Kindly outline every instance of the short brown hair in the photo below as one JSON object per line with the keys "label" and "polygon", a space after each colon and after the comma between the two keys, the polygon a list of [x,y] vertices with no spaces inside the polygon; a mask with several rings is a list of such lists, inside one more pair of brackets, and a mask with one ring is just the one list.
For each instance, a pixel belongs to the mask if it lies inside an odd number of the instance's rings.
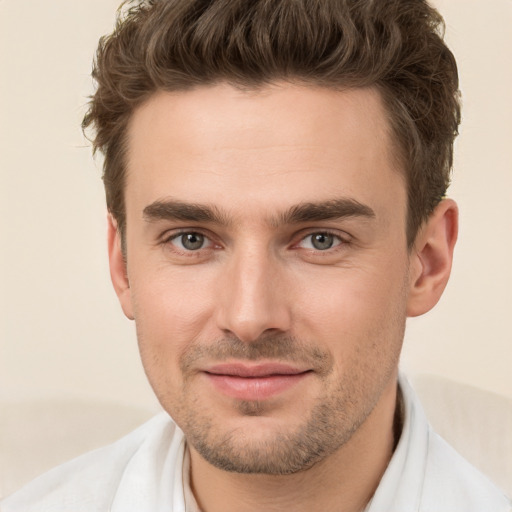
{"label": "short brown hair", "polygon": [[279,80],[331,88],[375,87],[380,91],[388,113],[398,157],[407,179],[408,195],[407,240],[412,245],[418,229],[444,195],[449,184],[453,155],[453,144],[460,120],[460,111],[457,68],[454,57],[443,41],[444,23],[439,13],[422,0],[144,0],[122,4],[114,32],[100,40],[92,74],[98,85],[83,121],[83,128],[94,127],[93,147],[104,154],[104,181],[108,209],[117,221],[121,234],[125,232],[124,182],[127,126],[134,110],[157,91],[177,91],[224,81],[237,86],[257,88]]}

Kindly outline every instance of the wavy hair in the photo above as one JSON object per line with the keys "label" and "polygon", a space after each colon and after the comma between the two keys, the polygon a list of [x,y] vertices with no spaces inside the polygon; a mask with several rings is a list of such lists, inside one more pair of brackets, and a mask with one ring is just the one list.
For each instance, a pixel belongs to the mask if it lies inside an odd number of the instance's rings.
{"label": "wavy hair", "polygon": [[94,150],[104,154],[103,173],[107,205],[123,235],[126,221],[124,199],[126,143],[127,126],[134,110],[157,91],[181,91],[204,85],[227,82],[238,87],[257,88],[280,80],[329,88],[375,87],[380,91],[388,115],[396,154],[406,178],[408,197],[407,239],[410,247],[418,230],[444,195],[449,184],[453,157],[453,143],[461,119],[457,69],[454,57],[443,41],[444,24],[440,14],[423,0],[144,0],[136,2],[125,2],[119,12],[114,31],[100,40],[92,71],[97,87],[83,121],[83,129],[94,128],[92,140]]}

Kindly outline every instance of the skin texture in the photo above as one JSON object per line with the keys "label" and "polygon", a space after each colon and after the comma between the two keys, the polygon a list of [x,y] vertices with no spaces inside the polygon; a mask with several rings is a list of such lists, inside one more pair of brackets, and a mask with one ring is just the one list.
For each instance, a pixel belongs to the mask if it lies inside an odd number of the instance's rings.
{"label": "skin texture", "polygon": [[368,89],[339,92],[278,83],[256,91],[244,91],[222,84],[180,93],[158,93],[134,113],[129,129],[126,194],[127,222],[125,259],[114,221],[110,218],[109,247],[112,280],[126,316],[135,319],[143,365],[157,397],[188,437],[191,455],[191,481],[197,499],[204,512],[259,510],[362,510],[372,495],[392,453],[397,368],[407,316],[422,314],[436,304],[448,279],[457,229],[457,210],[453,201],[443,200],[421,231],[411,252],[406,245],[406,188],[402,171],[394,167],[388,124],[378,92]]}

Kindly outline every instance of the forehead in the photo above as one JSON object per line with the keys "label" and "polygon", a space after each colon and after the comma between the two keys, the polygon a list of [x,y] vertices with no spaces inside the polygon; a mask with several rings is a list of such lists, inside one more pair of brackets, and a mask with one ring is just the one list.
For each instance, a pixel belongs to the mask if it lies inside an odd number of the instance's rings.
{"label": "forehead", "polygon": [[344,196],[365,203],[391,200],[398,206],[405,196],[405,186],[400,172],[395,168],[389,126],[379,93],[373,89],[358,89],[342,91],[285,84],[277,84],[250,91],[243,91],[225,84],[175,93],[159,92],[133,113],[128,132],[126,202],[141,211],[145,205],[167,196],[200,203],[214,203],[226,209],[279,209],[301,202],[322,200]]}

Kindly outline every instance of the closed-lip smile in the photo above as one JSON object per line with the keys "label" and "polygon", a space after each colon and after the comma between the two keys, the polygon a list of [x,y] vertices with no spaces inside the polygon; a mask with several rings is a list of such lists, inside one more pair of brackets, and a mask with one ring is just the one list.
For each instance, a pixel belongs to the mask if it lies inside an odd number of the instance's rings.
{"label": "closed-lip smile", "polygon": [[233,398],[244,400],[264,400],[290,389],[313,372],[310,368],[303,369],[289,364],[274,362],[269,362],[253,364],[237,362],[235,363],[226,363],[213,365],[204,370],[205,375],[218,391]]}

